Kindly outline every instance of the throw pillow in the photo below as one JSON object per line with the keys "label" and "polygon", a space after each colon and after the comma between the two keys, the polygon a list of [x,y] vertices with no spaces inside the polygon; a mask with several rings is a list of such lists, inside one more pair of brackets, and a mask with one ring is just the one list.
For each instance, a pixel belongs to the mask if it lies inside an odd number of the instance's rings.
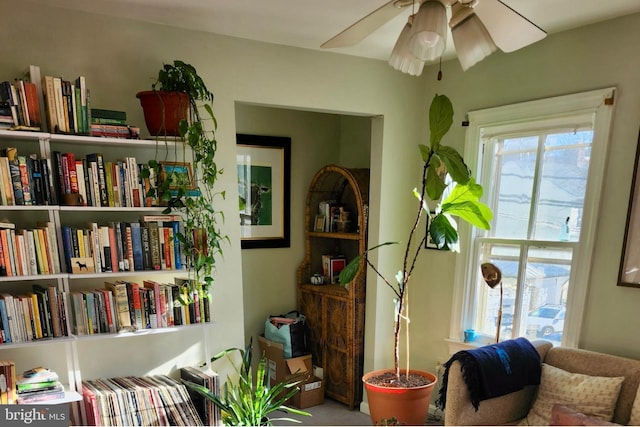
{"label": "throw pillow", "polygon": [[586,426],[619,425],[619,424],[608,422],[598,418],[588,416],[572,409],[566,406],[555,404],[552,409],[550,425],[555,426]]}
{"label": "throw pillow", "polygon": [[527,416],[524,421],[529,425],[549,425],[551,418],[551,412],[554,404],[568,405],[583,414],[596,417],[606,421],[611,421],[624,377],[600,377],[568,372],[550,365],[543,363],[540,385],[534,402]]}
{"label": "throw pillow", "polygon": [[633,425],[637,426],[640,425],[640,388],[639,386],[632,408],[630,418],[628,425]]}

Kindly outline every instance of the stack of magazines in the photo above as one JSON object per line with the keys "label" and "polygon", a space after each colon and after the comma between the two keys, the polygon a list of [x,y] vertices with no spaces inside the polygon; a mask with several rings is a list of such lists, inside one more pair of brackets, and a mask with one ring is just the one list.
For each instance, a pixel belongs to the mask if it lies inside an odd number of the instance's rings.
{"label": "stack of magazines", "polygon": [[65,395],[64,388],[60,382],[57,373],[46,368],[38,367],[24,372],[22,375],[18,375],[16,379],[17,399],[17,404],[28,404],[64,398]]}

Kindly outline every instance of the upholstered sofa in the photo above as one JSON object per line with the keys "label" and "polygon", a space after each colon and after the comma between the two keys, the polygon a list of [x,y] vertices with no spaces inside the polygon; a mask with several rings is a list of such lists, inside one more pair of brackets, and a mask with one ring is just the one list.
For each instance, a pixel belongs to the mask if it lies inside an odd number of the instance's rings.
{"label": "upholstered sofa", "polygon": [[[590,351],[551,346],[550,342],[538,340],[531,342],[539,353],[542,362],[569,372],[601,377],[624,377],[613,411],[612,422],[625,425],[629,423],[633,406],[634,421],[637,416],[640,406],[640,402],[635,402],[640,384],[640,361]],[[481,401],[476,412],[469,398],[469,393],[462,376],[459,362],[455,361],[449,368],[444,421],[445,425],[494,425],[517,424],[526,418],[535,400],[538,387],[530,385],[519,391],[495,398]]]}

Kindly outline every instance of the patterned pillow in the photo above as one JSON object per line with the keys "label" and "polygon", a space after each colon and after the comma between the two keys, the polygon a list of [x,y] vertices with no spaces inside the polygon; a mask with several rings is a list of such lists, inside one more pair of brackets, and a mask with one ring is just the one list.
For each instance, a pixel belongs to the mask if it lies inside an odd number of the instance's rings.
{"label": "patterned pillow", "polygon": [[640,387],[639,387],[632,407],[630,419],[628,425],[633,425],[637,426],[640,425]]}
{"label": "patterned pillow", "polygon": [[552,411],[550,425],[555,426],[603,426],[620,425],[615,423],[605,421],[598,418],[588,416],[572,409],[566,406],[556,404],[552,406]]}
{"label": "patterned pillow", "polygon": [[624,377],[598,377],[568,372],[550,365],[542,363],[541,381],[536,398],[525,420],[528,425],[550,425],[552,407],[555,403],[569,406],[580,413],[607,421],[612,421],[615,407]]}

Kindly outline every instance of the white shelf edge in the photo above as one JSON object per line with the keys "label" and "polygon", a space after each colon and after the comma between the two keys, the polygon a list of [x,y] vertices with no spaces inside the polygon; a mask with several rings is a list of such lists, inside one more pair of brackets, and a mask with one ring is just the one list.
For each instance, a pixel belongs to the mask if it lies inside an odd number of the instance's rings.
{"label": "white shelf edge", "polygon": [[39,131],[15,131],[3,129],[0,132],[0,136],[4,138],[9,138],[25,140],[32,140],[36,142],[40,139],[44,138],[48,138],[51,134],[45,132]]}
{"label": "white shelf edge", "polygon": [[93,273],[74,274],[64,273],[41,275],[28,275],[0,276],[0,283],[31,281],[48,280],[52,280],[68,278],[70,280],[97,278],[123,277],[135,275],[135,276],[144,275],[182,274],[190,272],[186,269],[172,269],[170,270],[149,270],[129,271],[115,272]]}
{"label": "white shelf edge", "polygon": [[74,341],[77,339],[73,336],[66,336],[68,337],[47,338],[24,342],[18,342],[4,343],[0,344],[0,351],[7,349],[12,349],[24,347],[31,347],[47,345],[64,343]]}
{"label": "white shelf edge", "polygon": [[7,282],[34,281],[52,279],[62,279],[69,275],[65,273],[59,273],[58,274],[26,275],[2,276],[0,276],[0,283]]}
{"label": "white shelf edge", "polygon": [[138,212],[142,213],[147,212],[160,212],[166,209],[166,207],[107,207],[85,206],[71,206],[61,205],[58,210],[64,212],[83,212],[90,211],[113,212]]}
{"label": "white shelf edge", "polygon": [[179,270],[173,269],[169,270],[150,270],[128,271],[109,272],[99,273],[66,274],[62,276],[68,276],[69,280],[85,279],[96,278],[101,278],[122,277],[136,275],[136,276],[143,275],[155,275],[168,274],[183,273],[188,273],[188,269],[181,269]]}
{"label": "white shelf edge", "polygon": [[83,341],[120,338],[127,338],[168,333],[173,333],[187,329],[199,329],[215,325],[215,322],[208,322],[204,323],[200,323],[194,324],[173,326],[164,328],[147,329],[143,329],[133,332],[103,333],[87,335],[74,335],[74,337],[78,342]]}
{"label": "white shelf edge", "polygon": [[58,205],[0,205],[0,210],[5,211],[52,211],[59,210],[60,206]]}

